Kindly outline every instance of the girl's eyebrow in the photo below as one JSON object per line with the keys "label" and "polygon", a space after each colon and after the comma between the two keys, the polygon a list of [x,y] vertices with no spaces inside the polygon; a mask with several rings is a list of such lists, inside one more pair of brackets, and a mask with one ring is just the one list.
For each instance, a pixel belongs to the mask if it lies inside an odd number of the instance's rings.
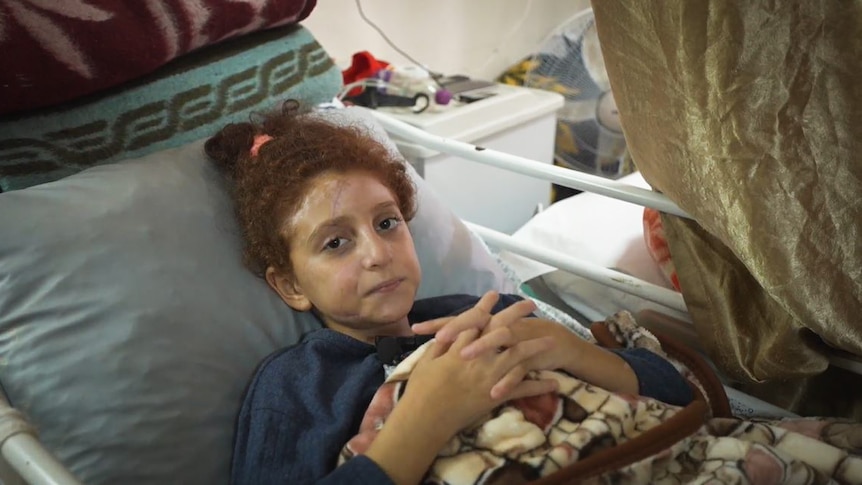
{"label": "girl's eyebrow", "polygon": [[374,206],[374,211],[391,207],[397,207],[397,205],[394,201],[390,200],[386,200],[388,201],[381,202]]}
{"label": "girl's eyebrow", "polygon": [[332,229],[337,228],[346,224],[349,218],[346,216],[340,216],[329,220],[328,220],[315,227],[307,239],[307,243],[313,246],[321,236],[321,234]]}

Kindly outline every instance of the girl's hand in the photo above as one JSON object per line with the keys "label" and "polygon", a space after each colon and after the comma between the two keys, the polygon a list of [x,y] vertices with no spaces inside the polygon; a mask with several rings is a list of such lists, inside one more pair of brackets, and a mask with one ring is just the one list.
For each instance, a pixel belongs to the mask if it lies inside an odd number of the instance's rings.
{"label": "girl's hand", "polygon": [[583,346],[592,344],[584,340],[563,326],[552,321],[534,318],[523,318],[516,321],[491,321],[482,331],[481,336],[462,348],[461,356],[469,360],[501,348],[507,348],[522,341],[544,337],[551,337],[557,344],[552,350],[535,357],[532,361],[532,366],[538,369],[552,370],[566,367],[567,363],[574,358],[578,358]]}
{"label": "girl's hand", "polygon": [[[637,377],[632,368],[619,356],[582,338],[562,325],[549,320],[533,318],[525,318],[515,321],[490,321],[480,336],[461,349],[461,356],[469,360],[494,352],[498,349],[508,347],[522,341],[543,337],[550,338],[555,342],[555,346],[547,352],[536,355],[525,364],[532,369],[563,370],[576,377],[611,391],[637,394],[639,387]],[[501,382],[500,386],[504,392],[512,387],[512,382]]]}
{"label": "girl's hand", "polygon": [[[531,359],[553,347],[553,341],[549,338],[529,339],[518,343],[500,352],[489,352],[467,361],[461,357],[462,350],[480,335],[476,329],[469,329],[460,333],[451,346],[433,340],[414,367],[401,404],[412,407],[426,419],[431,419],[453,435],[508,399],[538,395],[555,391],[558,383],[552,380],[524,380],[525,375],[531,369],[527,364]],[[501,391],[499,385],[502,381],[507,384]]]}
{"label": "girl's hand", "polygon": [[[435,340],[442,343],[452,343],[461,332],[470,329],[475,329],[483,332],[494,321],[493,327],[502,327],[513,322],[512,313],[503,311],[491,316],[491,311],[499,299],[499,294],[494,291],[488,291],[480,299],[474,307],[455,317],[444,317],[416,324],[411,327],[415,334],[428,335],[435,334]],[[519,319],[532,314],[536,308],[534,303],[530,300],[524,300],[511,305],[507,310],[513,307],[517,307],[514,311]]]}
{"label": "girl's hand", "polygon": [[[462,348],[461,356],[471,358],[489,352],[509,348],[520,342],[545,337],[537,333],[530,337],[523,333],[517,343],[511,334],[507,339],[501,339],[497,332],[492,332],[491,338],[484,336],[495,329],[504,332],[517,322],[532,314],[536,308],[532,300],[521,300],[492,316],[491,311],[499,299],[499,294],[493,290],[484,294],[472,308],[454,317],[446,317],[412,325],[413,331],[418,334],[435,334],[435,342],[447,346],[456,340],[463,333],[469,331],[480,332],[481,337],[478,342],[469,343],[468,349],[474,349],[467,352]],[[513,393],[526,376],[529,370],[551,369],[556,368],[548,359],[537,356],[516,370],[505,375],[492,389],[491,397],[495,399],[514,399],[520,396]],[[487,343],[497,340],[506,344],[488,348]]]}

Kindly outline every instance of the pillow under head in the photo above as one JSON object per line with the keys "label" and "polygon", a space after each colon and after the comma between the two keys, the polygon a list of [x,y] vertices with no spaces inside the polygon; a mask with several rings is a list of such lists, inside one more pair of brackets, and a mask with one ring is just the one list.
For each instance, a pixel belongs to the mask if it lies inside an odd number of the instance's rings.
{"label": "pillow under head", "polygon": [[275,348],[297,339],[301,333],[318,325],[310,315],[292,313],[261,280],[242,267],[240,248],[229,205],[218,176],[203,159],[201,142],[133,161],[91,169],[64,180],[0,195],[0,295],[0,379],[13,404],[32,418],[44,443],[86,483],[221,483],[227,474],[233,419],[241,392],[256,363]]}

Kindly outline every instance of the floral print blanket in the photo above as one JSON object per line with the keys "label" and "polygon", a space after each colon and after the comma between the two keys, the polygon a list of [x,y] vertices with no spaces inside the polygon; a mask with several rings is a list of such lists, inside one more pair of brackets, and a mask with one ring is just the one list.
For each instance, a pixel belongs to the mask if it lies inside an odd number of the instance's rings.
{"label": "floral print blanket", "polygon": [[[590,328],[599,344],[609,347],[645,347],[669,359],[693,385],[697,399],[686,407],[673,406],[650,398],[608,392],[562,372],[538,371],[532,378],[552,378],[560,382],[557,393],[509,401],[451,439],[435,460],[423,481],[428,484],[602,483],[625,484],[669,484],[692,483],[727,484],[862,484],[862,424],[843,420],[812,418],[770,420],[745,420],[733,417],[721,384],[701,357],[665,338],[658,338],[638,325],[630,314],[622,312]],[[396,404],[413,367],[425,347],[420,348],[399,364],[373,398],[356,436],[343,447],[339,464],[366,450]]]}

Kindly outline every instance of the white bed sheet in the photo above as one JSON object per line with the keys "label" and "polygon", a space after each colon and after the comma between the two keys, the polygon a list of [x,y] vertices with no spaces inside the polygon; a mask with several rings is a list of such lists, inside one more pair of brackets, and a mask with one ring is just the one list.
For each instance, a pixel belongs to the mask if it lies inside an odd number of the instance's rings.
{"label": "white bed sheet", "polygon": [[[653,284],[672,289],[669,282],[648,252],[643,233],[643,207],[592,193],[585,192],[557,202],[537,214],[512,235],[515,239],[586,260],[636,277]],[[622,308],[634,312],[646,309],[654,309],[683,320],[690,319],[687,314],[669,308],[509,252],[503,252],[501,257],[512,267],[522,281],[530,281],[540,276],[550,290],[581,315],[590,320],[600,320]],[[620,182],[643,188],[650,188],[639,172],[620,178]]]}

